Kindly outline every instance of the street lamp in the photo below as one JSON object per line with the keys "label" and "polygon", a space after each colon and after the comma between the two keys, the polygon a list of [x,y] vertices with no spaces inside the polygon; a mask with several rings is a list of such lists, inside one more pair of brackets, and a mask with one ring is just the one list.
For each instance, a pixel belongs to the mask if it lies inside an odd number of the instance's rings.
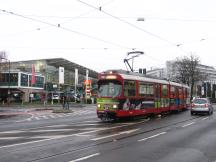
{"label": "street lamp", "polygon": [[207,99],[208,95],[207,96],[208,93],[208,87],[207,83],[209,82],[205,81],[204,80],[205,92],[205,96]]}

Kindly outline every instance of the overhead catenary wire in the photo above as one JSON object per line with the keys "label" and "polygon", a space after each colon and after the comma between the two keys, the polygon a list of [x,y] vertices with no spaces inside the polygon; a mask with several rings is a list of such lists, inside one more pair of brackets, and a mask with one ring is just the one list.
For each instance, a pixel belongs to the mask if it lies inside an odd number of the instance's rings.
{"label": "overhead catenary wire", "polygon": [[85,33],[73,30],[62,26],[58,23],[59,24],[53,24],[48,22],[33,18],[29,17],[16,13],[9,11],[5,11],[7,10],[0,9],[1,12],[10,14],[16,16],[21,17],[25,19],[31,20],[32,21],[37,22],[51,26],[62,29],[63,30],[77,34],[86,37],[102,42],[118,47],[126,49],[132,49],[129,47],[125,47],[127,46],[122,45],[112,42],[96,37]]}
{"label": "overhead catenary wire", "polygon": [[[43,15],[22,15],[28,17],[44,18],[50,18],[48,19],[52,18],[63,19],[69,19],[64,21],[63,21],[57,24],[60,25],[61,25],[76,19],[81,18],[85,18],[84,16],[89,14],[94,11],[96,10],[94,9],[90,9],[92,10],[87,11],[76,16],[71,17],[69,16],[65,17],[61,16]],[[34,31],[43,29],[51,27],[54,27],[49,25],[46,27],[41,27],[43,28],[39,27],[37,28],[32,30],[24,31],[17,33],[10,34],[6,35],[3,35],[3,37],[7,36],[11,36],[18,35],[29,32],[33,32]],[[103,7],[107,5],[108,5],[114,1],[116,0],[111,0],[107,2],[102,4],[101,6],[103,6]],[[5,12],[3,12],[1,13],[0,11],[0,14],[11,15],[11,12],[10,14]]]}
{"label": "overhead catenary wire", "polygon": [[137,26],[125,20],[111,14],[90,4],[82,1],[80,0],[76,0],[79,2],[85,5],[95,9],[96,10],[97,10],[115,19],[117,19],[117,20],[122,22],[130,26],[132,26],[132,27],[137,29],[145,33],[161,40],[170,44],[174,46],[176,46],[176,44],[160,36],[146,30],[144,30],[144,29]]}
{"label": "overhead catenary wire", "polygon": [[[58,28],[71,32],[87,37],[93,39],[104,42],[105,43],[113,45],[121,49],[133,50],[137,49],[133,47],[134,48],[128,47],[121,45],[108,41],[92,36],[87,34],[72,30],[68,28],[63,27],[60,23],[56,24],[48,23],[50,22],[42,21],[43,20],[33,18],[19,14],[12,12],[0,9],[0,11],[2,11],[4,13],[10,14],[16,16],[22,17],[22,18],[37,22],[48,25],[49,26],[55,27]],[[105,50],[109,49],[109,48],[103,48],[101,49]],[[80,48],[81,49],[91,49],[89,48]],[[17,47],[20,48],[24,48],[22,47]],[[74,49],[78,49],[78,48],[74,48]],[[147,55],[148,57],[148,54],[144,54]],[[151,57],[152,59],[154,58],[152,57]],[[95,48],[90,48],[93,49]],[[72,49],[71,47],[70,49]],[[112,49],[111,47],[110,50],[111,49]],[[154,60],[156,60],[155,58]]]}
{"label": "overhead catenary wire", "polygon": [[[122,49],[123,47],[123,49],[127,49],[132,50],[137,48],[134,48],[128,47],[121,45],[117,44],[112,42],[101,39],[87,34],[72,30],[73,29],[66,28],[61,25],[63,23],[54,24],[38,19],[37,19],[23,15],[12,12],[11,12],[4,10],[0,9],[0,11],[9,15],[11,14],[12,15],[18,16],[26,19],[30,19],[28,20],[39,22],[45,24],[49,26],[60,28],[64,30],[65,30],[81,35],[85,36],[89,38],[104,42],[105,43],[111,44]],[[90,12],[86,12],[83,14],[79,16],[81,16],[85,14],[87,14]],[[105,50],[110,49],[108,48],[102,48]],[[150,57],[147,53],[146,55],[149,57]],[[86,49],[84,48],[79,48],[82,49]],[[140,29],[144,30],[141,28],[140,28]],[[152,59],[154,58],[152,57],[151,57]],[[157,60],[155,59],[154,59],[155,61]],[[96,9],[95,7],[94,10]],[[90,48],[85,48],[88,49]],[[76,18],[75,16],[74,18]],[[131,24],[130,22],[129,24]],[[103,10],[102,11],[103,13]]]}

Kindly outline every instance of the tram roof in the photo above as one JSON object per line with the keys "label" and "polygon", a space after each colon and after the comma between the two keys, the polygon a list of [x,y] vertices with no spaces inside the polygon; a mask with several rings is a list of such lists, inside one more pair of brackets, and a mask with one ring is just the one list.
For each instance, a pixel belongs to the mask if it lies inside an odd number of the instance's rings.
{"label": "tram roof", "polygon": [[109,70],[104,72],[104,73],[108,73],[111,72],[120,74],[124,79],[132,80],[136,80],[149,82],[158,83],[165,84],[169,84],[175,86],[183,87],[185,88],[189,88],[188,86],[180,83],[172,82],[167,80],[163,80],[158,78],[154,78],[154,77],[138,73],[137,73],[123,70],[119,69],[121,70]]}
{"label": "tram roof", "polygon": [[150,82],[158,83],[165,84],[169,84],[169,81],[165,80],[161,80],[153,78],[150,78],[143,75],[144,76],[131,75],[123,74],[119,74],[125,79],[132,80],[136,80]]}

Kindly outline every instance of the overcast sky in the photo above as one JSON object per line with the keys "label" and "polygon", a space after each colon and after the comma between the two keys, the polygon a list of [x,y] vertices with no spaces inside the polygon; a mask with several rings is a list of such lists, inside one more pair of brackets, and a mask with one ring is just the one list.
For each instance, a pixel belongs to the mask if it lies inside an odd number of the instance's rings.
{"label": "overcast sky", "polygon": [[[216,42],[216,0],[79,0],[0,0],[0,51],[7,51],[9,60],[13,61],[52,58],[61,57],[95,70],[99,72],[109,69],[126,69],[123,59],[125,58],[127,53],[133,50],[143,51],[145,54],[135,59],[134,64],[135,69],[141,68],[164,67],[165,61],[188,55],[192,53],[200,58],[202,64],[211,66],[215,66]],[[144,21],[137,21],[137,18],[144,18]]]}

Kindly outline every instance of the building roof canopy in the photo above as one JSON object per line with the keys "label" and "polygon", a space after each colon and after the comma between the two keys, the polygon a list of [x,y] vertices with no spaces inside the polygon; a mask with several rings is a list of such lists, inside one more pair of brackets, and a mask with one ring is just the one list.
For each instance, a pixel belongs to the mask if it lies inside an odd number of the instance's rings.
{"label": "building roof canopy", "polygon": [[91,70],[85,67],[80,65],[67,60],[62,58],[56,58],[52,59],[46,59],[47,63],[48,64],[56,67],[60,67],[61,66],[68,70],[73,71],[77,68],[80,74],[86,75],[86,70],[89,70],[89,76],[94,78],[98,78],[97,77],[98,72]]}

